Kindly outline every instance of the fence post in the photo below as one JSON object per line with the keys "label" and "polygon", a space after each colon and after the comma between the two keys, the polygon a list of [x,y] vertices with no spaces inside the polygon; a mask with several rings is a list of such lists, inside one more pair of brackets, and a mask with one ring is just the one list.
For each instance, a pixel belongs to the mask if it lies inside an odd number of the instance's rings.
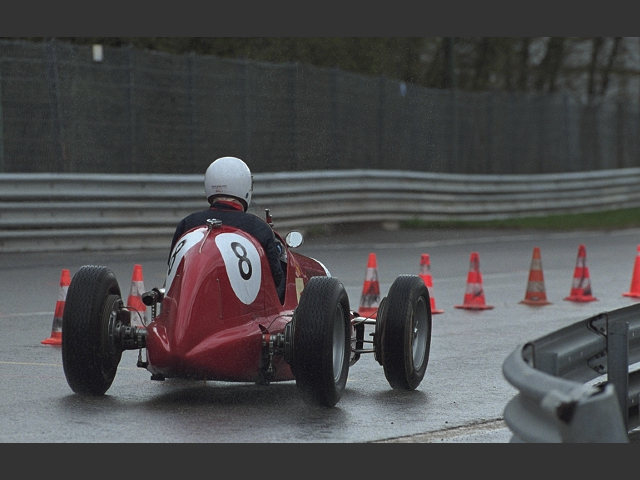
{"label": "fence post", "polygon": [[195,158],[195,113],[194,90],[193,86],[194,76],[194,71],[195,53],[191,52],[186,56],[187,70],[187,84],[186,86],[187,90],[189,117],[189,165],[196,165]]}
{"label": "fence post", "polygon": [[127,89],[128,96],[129,116],[129,133],[130,163],[133,173],[140,173],[144,170],[137,164],[136,153],[136,117],[134,101],[135,77],[134,66],[134,52],[133,47],[130,43],[128,46],[128,57],[129,81]]}
{"label": "fence post", "polygon": [[458,160],[458,137],[457,98],[457,90],[453,88],[449,91],[450,103],[450,112],[451,116],[449,125],[450,145],[451,149],[450,154],[450,163],[453,167],[448,170],[456,173],[469,171],[469,165],[461,165]]}
{"label": "fence post", "polygon": [[3,111],[2,106],[3,102],[2,97],[2,67],[1,69],[2,64],[0,62],[0,172],[5,172],[4,157],[4,143],[3,120]]}
{"label": "fence post", "polygon": [[385,89],[386,83],[384,77],[380,76],[378,80],[378,98],[377,121],[377,153],[375,159],[375,168],[383,168],[384,164],[384,141],[385,137],[384,130],[384,121],[385,113],[384,109],[386,100]]}
{"label": "fence post", "polygon": [[252,104],[253,100],[250,79],[250,66],[248,61],[245,59],[240,62],[243,79],[243,102],[241,110],[242,120],[240,123],[244,129],[244,148],[243,155],[247,158],[251,157],[252,130],[254,127],[252,120]]}
{"label": "fence post", "polygon": [[299,164],[297,144],[298,133],[297,109],[298,99],[296,98],[298,90],[296,86],[298,79],[298,69],[303,69],[304,67],[300,62],[293,62],[289,68],[289,83],[288,87],[290,112],[290,130],[289,134],[290,148],[290,156],[288,169],[292,172],[301,168]]}
{"label": "fence post", "polygon": [[324,160],[322,164],[322,168],[331,168],[332,162],[334,162],[342,157],[339,153],[342,142],[338,146],[338,134],[341,130],[341,126],[338,122],[339,118],[338,111],[339,94],[338,81],[338,69],[334,67],[331,71],[329,82],[329,97],[330,107],[331,123],[330,127],[331,131],[330,139],[331,143],[329,150],[330,154],[329,158]]}
{"label": "fence post", "polygon": [[51,111],[51,121],[53,125],[54,137],[54,141],[58,148],[59,161],[61,162],[61,171],[66,172],[71,172],[71,168],[67,164],[64,137],[64,131],[62,119],[60,112],[60,93],[58,71],[58,64],[56,56],[56,50],[55,39],[50,39],[45,43],[47,51],[47,61],[48,69],[47,69],[49,93],[49,103]]}
{"label": "fence post", "polygon": [[628,336],[629,322],[624,320],[610,321],[607,317],[607,376],[608,382],[614,386],[622,414],[625,427],[628,431],[628,408],[627,404],[628,392]]}

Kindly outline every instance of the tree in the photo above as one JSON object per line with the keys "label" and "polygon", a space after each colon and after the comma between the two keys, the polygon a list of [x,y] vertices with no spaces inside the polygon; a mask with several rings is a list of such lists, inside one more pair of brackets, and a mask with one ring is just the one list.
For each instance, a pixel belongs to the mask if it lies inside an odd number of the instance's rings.
{"label": "tree", "polygon": [[535,90],[542,93],[547,92],[551,93],[555,91],[559,72],[563,61],[565,41],[565,37],[551,37],[547,43],[547,47],[545,55],[538,68],[535,83]]}
{"label": "tree", "polygon": [[[509,91],[551,93],[567,85],[566,74],[586,75],[586,92],[573,92],[585,96],[592,101],[607,94],[613,75],[621,73],[615,70],[616,62],[623,47],[623,37],[597,37],[582,39],[567,37],[107,37],[101,38],[79,37],[65,37],[56,40],[84,44],[100,43],[112,47],[132,46],[141,49],[152,49],[180,55],[192,52],[197,54],[276,63],[296,62],[368,75],[387,77],[431,88],[473,91],[501,90]],[[583,44],[585,40],[591,44],[591,49],[582,66],[565,65],[574,45]],[[31,41],[49,41],[48,37],[27,38]],[[539,47],[543,48],[541,57],[534,55]]]}

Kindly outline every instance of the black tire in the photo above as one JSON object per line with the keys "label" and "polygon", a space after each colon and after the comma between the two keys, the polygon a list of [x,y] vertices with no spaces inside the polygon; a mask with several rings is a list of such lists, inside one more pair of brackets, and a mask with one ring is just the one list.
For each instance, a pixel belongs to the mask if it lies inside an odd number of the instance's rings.
{"label": "black tire", "polygon": [[348,296],[342,283],[335,278],[318,276],[310,279],[304,289],[292,320],[293,330],[293,358],[291,367],[295,377],[297,387],[306,403],[328,407],[333,407],[339,400],[344,390],[348,374],[351,348],[351,325]]}
{"label": "black tire", "polygon": [[105,267],[88,265],[80,268],[73,277],[68,288],[63,315],[62,330],[62,358],[64,372],[68,383],[72,390],[79,394],[98,396],[104,394],[113,382],[122,352],[113,335],[113,330],[120,317],[123,304],[117,280],[113,272]]}
{"label": "black tire", "polygon": [[376,338],[380,334],[377,344],[382,351],[378,353],[376,357],[383,366],[385,375],[392,388],[397,389],[414,390],[421,382],[425,374],[429,358],[432,324],[429,294],[426,286],[420,277],[413,275],[401,275],[394,281],[384,302],[384,308],[379,309],[376,331],[379,327],[381,332],[376,332]]}

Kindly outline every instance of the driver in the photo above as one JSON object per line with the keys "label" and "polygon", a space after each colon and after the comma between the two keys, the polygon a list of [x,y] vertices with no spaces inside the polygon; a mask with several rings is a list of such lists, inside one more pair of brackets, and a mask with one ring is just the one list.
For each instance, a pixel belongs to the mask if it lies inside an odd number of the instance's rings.
{"label": "driver", "polygon": [[271,226],[254,214],[247,212],[251,199],[253,187],[253,179],[251,171],[244,161],[236,157],[226,156],[217,159],[210,164],[205,173],[204,180],[205,192],[210,208],[189,214],[178,223],[172,241],[170,251],[172,251],[179,238],[190,229],[206,224],[206,220],[214,218],[221,220],[223,224],[233,226],[247,232],[259,241],[267,256],[280,302],[284,303],[285,283],[285,274],[280,262],[281,246],[277,241]]}

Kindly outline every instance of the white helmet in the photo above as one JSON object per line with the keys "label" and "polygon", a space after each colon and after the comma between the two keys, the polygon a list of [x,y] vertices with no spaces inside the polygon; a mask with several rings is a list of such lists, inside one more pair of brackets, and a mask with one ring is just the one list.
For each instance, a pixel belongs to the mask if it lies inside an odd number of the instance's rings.
{"label": "white helmet", "polygon": [[212,196],[227,196],[236,198],[243,203],[245,212],[250,205],[253,186],[253,180],[251,172],[245,162],[238,158],[229,156],[219,158],[212,162],[207,169],[205,173],[204,183],[206,196],[209,202],[213,200]]}

